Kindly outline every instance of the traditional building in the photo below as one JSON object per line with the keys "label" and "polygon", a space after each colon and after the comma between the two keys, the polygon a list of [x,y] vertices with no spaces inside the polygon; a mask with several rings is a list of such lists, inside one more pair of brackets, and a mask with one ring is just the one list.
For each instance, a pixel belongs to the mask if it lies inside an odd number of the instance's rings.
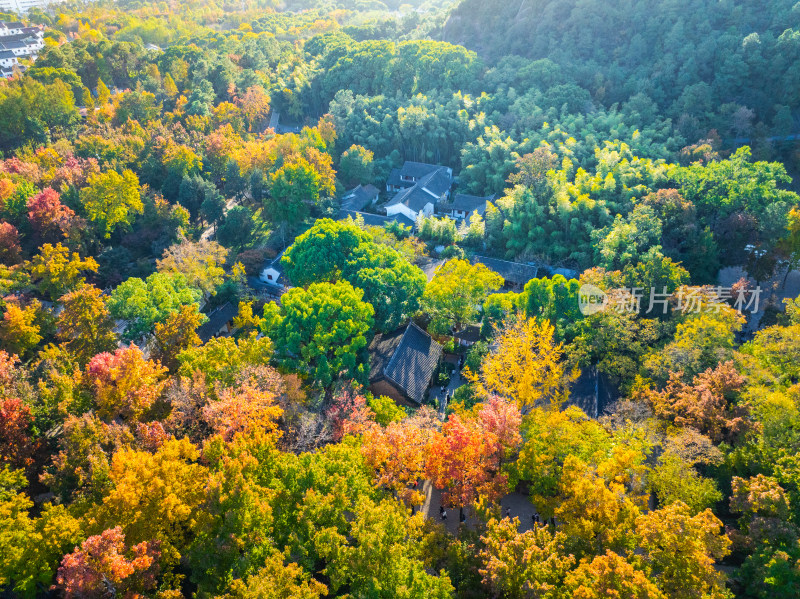
{"label": "traditional building", "polygon": [[401,169],[395,169],[387,182],[387,191],[396,193],[395,197],[387,204],[386,209],[387,215],[392,216],[398,214],[402,214],[415,222],[420,215],[431,216],[440,202],[447,202],[453,182],[452,168],[413,162],[406,162]]}
{"label": "traditional building", "polygon": [[375,395],[384,395],[390,397],[399,403],[415,407],[423,403],[442,355],[442,347],[413,322],[392,332],[376,335],[369,346],[370,362],[369,389]]}
{"label": "traditional building", "polygon": [[233,331],[233,326],[232,321],[238,312],[236,307],[228,301],[207,315],[208,321],[197,329],[197,334],[204,343],[215,337],[230,335]]}
{"label": "traditional building", "polygon": [[458,220],[469,220],[473,214],[477,214],[483,217],[486,211],[487,203],[494,200],[494,196],[483,197],[470,195],[466,194],[456,193],[449,202],[442,202],[437,208],[437,212],[442,215]]}
{"label": "traditional building", "polygon": [[533,265],[515,262],[480,256],[475,256],[472,261],[475,264],[480,263],[503,277],[505,288],[520,290],[532,279],[536,278],[539,270],[537,266]]}
{"label": "traditional building", "polygon": [[366,207],[377,202],[379,194],[379,190],[375,187],[371,185],[364,186],[360,185],[355,188],[346,192],[341,199],[341,206],[343,210],[361,211]]}
{"label": "traditional building", "polygon": [[274,289],[272,291],[281,291],[288,287],[288,282],[285,276],[283,267],[281,262],[284,252],[281,252],[275,259],[268,263],[262,271],[259,278],[261,282]]}

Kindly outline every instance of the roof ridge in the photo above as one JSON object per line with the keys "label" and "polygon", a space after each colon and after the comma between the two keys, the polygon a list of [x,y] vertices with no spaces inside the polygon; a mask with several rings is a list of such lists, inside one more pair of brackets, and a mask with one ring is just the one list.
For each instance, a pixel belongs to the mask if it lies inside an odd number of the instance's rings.
{"label": "roof ridge", "polygon": [[398,350],[404,341],[409,328],[413,323],[406,324],[400,341],[394,349],[392,355],[384,369],[383,374],[391,379],[387,373],[395,360],[398,354]]}

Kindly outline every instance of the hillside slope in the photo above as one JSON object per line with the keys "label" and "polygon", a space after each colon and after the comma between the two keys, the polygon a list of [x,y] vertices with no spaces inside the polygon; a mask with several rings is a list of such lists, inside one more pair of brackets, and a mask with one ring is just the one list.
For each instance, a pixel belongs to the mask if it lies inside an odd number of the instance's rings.
{"label": "hillside slope", "polygon": [[594,99],[608,105],[644,92],[663,110],[669,108],[674,116],[717,110],[725,103],[736,103],[731,112],[743,106],[755,111],[759,120],[770,120],[786,128],[789,106],[796,106],[800,96],[800,7],[791,0],[740,3],[729,0],[624,0],[612,3],[604,0],[510,0],[506,4],[487,0],[464,0],[452,10],[444,28],[443,39],[472,48],[491,62],[511,54],[533,59],[549,58],[591,92]]}

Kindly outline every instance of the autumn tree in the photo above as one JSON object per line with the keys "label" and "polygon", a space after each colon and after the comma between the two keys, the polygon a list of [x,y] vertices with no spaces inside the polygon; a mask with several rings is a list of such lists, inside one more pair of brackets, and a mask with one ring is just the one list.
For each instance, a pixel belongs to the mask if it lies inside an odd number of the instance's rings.
{"label": "autumn tree", "polygon": [[521,416],[515,405],[493,396],[487,403],[476,406],[474,413],[466,415],[452,414],[442,426],[441,432],[434,434],[431,441],[426,466],[427,474],[438,488],[443,489],[443,498],[450,506],[469,507],[479,498],[483,497],[494,503],[508,491],[509,479],[505,466],[522,441],[519,432]]}
{"label": "autumn tree", "polygon": [[38,445],[33,435],[33,414],[30,406],[25,404],[19,397],[8,397],[0,399],[0,463],[13,468],[20,468],[29,469],[33,464],[33,457]]}
{"label": "autumn tree", "polygon": [[347,435],[358,436],[374,427],[374,415],[363,395],[347,387],[335,390],[329,406],[326,411],[326,415],[331,425],[333,441],[339,442]]}
{"label": "autumn tree", "polygon": [[167,370],[156,363],[145,359],[140,349],[135,344],[129,347],[117,349],[115,353],[100,353],[90,360],[86,368],[85,379],[94,397],[99,417],[109,420],[121,417],[127,420],[137,420],[147,411],[161,394],[165,386],[164,376]]}
{"label": "autumn tree", "polygon": [[63,237],[67,235],[71,223],[75,215],[74,211],[61,203],[59,193],[49,187],[28,200],[28,218],[34,230],[42,239]]}
{"label": "autumn tree", "polygon": [[666,595],[642,571],[638,570],[622,556],[608,549],[603,555],[599,555],[590,561],[585,561],[572,571],[567,574],[564,585],[573,599],[666,599]]}
{"label": "autumn tree", "polygon": [[361,450],[367,464],[373,471],[376,485],[391,491],[409,506],[419,505],[424,498],[419,487],[418,482],[424,479],[426,461],[433,430],[421,427],[410,421],[402,421],[389,423],[386,428],[372,427],[367,430],[363,437]]}
{"label": "autumn tree", "polygon": [[729,553],[730,541],[721,531],[723,523],[709,510],[690,517],[687,505],[677,502],[661,509],[652,511],[637,518],[635,532],[641,553],[637,553],[633,561],[653,579],[665,595],[671,598],[680,599],[702,596],[721,599],[729,596],[724,583],[724,575],[715,568],[715,561],[723,558]]}
{"label": "autumn tree", "polygon": [[666,388],[660,392],[645,392],[645,398],[650,401],[657,415],[661,418],[682,427],[691,427],[707,435],[716,443],[735,440],[736,437],[753,428],[748,409],[739,399],[745,380],[737,371],[733,362],[725,362],[713,369],[709,369],[695,376],[691,385],[684,383],[679,374],[673,374]]}
{"label": "autumn tree", "polygon": [[480,554],[481,566],[480,571],[484,583],[495,595],[516,599],[526,599],[532,597],[552,597],[562,587],[564,578],[575,564],[575,557],[569,553],[567,536],[561,531],[552,532],[547,526],[537,525],[531,530],[520,533],[518,529],[520,525],[518,518],[504,518],[500,520],[492,518],[487,523],[485,532],[481,536],[482,548]]}
{"label": "autumn tree", "polygon": [[276,403],[276,394],[272,391],[259,388],[249,381],[242,385],[223,389],[219,394],[219,398],[211,402],[203,408],[203,418],[213,432],[221,435],[226,441],[230,441],[236,433],[249,433],[257,429],[265,434],[272,435],[276,440],[281,437],[277,422],[284,412]]}
{"label": "autumn tree", "polygon": [[422,300],[422,309],[432,317],[434,328],[443,332],[449,330],[458,330],[475,319],[480,308],[490,293],[500,288],[503,283],[502,277],[481,264],[472,265],[465,260],[453,259],[442,265],[426,288]]}
{"label": "autumn tree", "polygon": [[[674,339],[658,350],[654,350],[644,357],[643,363],[650,376],[659,382],[666,383],[673,373],[682,373],[682,379],[687,382],[700,373],[705,371],[733,358],[733,350],[736,344],[736,334],[742,329],[744,317],[725,304],[717,304],[711,307],[704,303],[702,312],[690,313],[677,325]],[[684,305],[690,301],[691,291],[684,291]]]}
{"label": "autumn tree", "polygon": [[[629,486],[632,477],[643,476],[642,455],[634,453],[625,448],[618,448],[612,458],[600,461],[597,465],[588,464],[574,456],[568,456],[564,461],[560,479],[554,515],[562,525],[564,532],[576,540],[581,550],[587,553],[599,553],[607,549],[619,551],[631,543],[631,529],[644,504],[645,496],[642,488],[635,492]],[[634,459],[633,463],[623,463],[623,469],[619,472],[620,460]]]}
{"label": "autumn tree", "polygon": [[62,308],[57,319],[57,336],[80,363],[85,364],[96,354],[113,350],[117,340],[112,319],[101,290],[91,285],[85,285],[59,298]]}
{"label": "autumn tree", "polygon": [[33,503],[26,493],[20,491],[25,484],[23,472],[2,467],[0,471],[0,584],[16,596],[31,599],[41,594],[41,589],[50,586],[61,558],[78,544],[83,537],[79,520],[71,515],[66,506],[46,503],[37,517],[30,514]]}
{"label": "autumn tree", "polygon": [[178,274],[183,276],[189,286],[200,289],[206,298],[214,294],[223,281],[225,272],[223,267],[225,263],[228,251],[217,242],[205,240],[194,242],[184,240],[179,244],[173,245],[165,250],[162,258],[157,261],[157,268],[159,272],[170,274]]}
{"label": "autumn tree", "polygon": [[166,441],[155,453],[122,448],[113,455],[108,473],[110,488],[102,503],[94,506],[87,517],[93,528],[103,530],[111,526],[119,526],[130,544],[155,541],[160,543],[162,568],[169,568],[177,563],[182,552],[187,549],[195,524],[200,516],[199,507],[203,497],[203,490],[207,477],[206,468],[197,463],[199,452],[187,439]]}
{"label": "autumn tree", "polygon": [[233,599],[270,599],[277,598],[310,599],[320,599],[327,595],[327,587],[312,577],[299,566],[277,551],[265,559],[265,564],[256,572],[250,575],[244,580],[235,580],[231,582],[229,596]]}
{"label": "autumn tree", "polygon": [[8,301],[0,325],[0,342],[4,348],[15,354],[24,356],[42,340],[42,334],[40,318],[41,304],[35,301],[26,306],[14,301]]}
{"label": "autumn tree", "polygon": [[103,173],[92,174],[87,178],[86,185],[81,191],[81,198],[89,220],[95,223],[99,231],[105,238],[109,238],[111,234],[118,226],[129,227],[133,222],[136,215],[142,213],[144,209],[140,194],[138,177],[131,171],[126,169],[121,174],[114,170],[110,170]]}
{"label": "autumn tree", "polygon": [[203,373],[211,386],[217,382],[224,386],[232,385],[243,369],[248,366],[257,366],[269,364],[273,354],[272,343],[269,337],[264,336],[260,337],[254,332],[247,336],[243,336],[238,340],[231,337],[221,337],[213,338],[203,345],[196,347],[190,347],[178,354],[177,358],[180,365],[178,371],[181,376],[192,377],[195,372]]}
{"label": "autumn tree", "polygon": [[20,261],[22,254],[22,249],[20,241],[20,237],[18,229],[10,223],[4,221],[0,221],[0,263],[8,265],[12,265],[16,264]]}
{"label": "autumn tree", "polygon": [[97,272],[98,264],[91,256],[82,260],[77,252],[70,252],[68,248],[59,243],[56,245],[46,244],[41,247],[39,253],[30,261],[26,265],[32,279],[37,285],[39,291],[54,300],[79,286],[84,280],[82,273],[87,272]]}
{"label": "autumn tree", "polygon": [[181,306],[179,311],[171,313],[163,323],[156,323],[154,330],[154,340],[155,344],[154,355],[161,363],[171,371],[176,369],[178,365],[177,356],[185,350],[202,344],[202,342],[196,331],[206,318],[203,314],[199,312],[196,303]]}
{"label": "autumn tree", "polygon": [[270,97],[261,86],[256,85],[248,88],[241,98],[239,104],[245,121],[247,125],[247,130],[251,132],[259,132],[263,131],[267,124],[270,111]]}
{"label": "autumn tree", "polygon": [[610,454],[613,441],[610,433],[595,420],[591,419],[579,408],[571,406],[562,411],[534,408],[525,417],[522,427],[524,442],[520,448],[518,458],[509,466],[514,480],[524,480],[528,484],[530,495],[539,512],[550,518],[560,502],[559,496],[564,467],[568,458],[573,457],[585,463],[595,463],[605,458]]}
{"label": "autumn tree", "polygon": [[508,178],[508,183],[512,185],[521,185],[534,191],[540,193],[548,184],[548,172],[556,168],[558,161],[558,156],[546,147],[543,146],[536,149],[532,152],[519,157],[516,161],[516,172],[513,172]]}
{"label": "autumn tree", "polygon": [[547,321],[520,318],[514,321],[508,321],[501,330],[497,339],[497,347],[483,358],[479,373],[467,373],[468,378],[475,383],[479,392],[485,396],[497,395],[517,404],[523,412],[544,404],[559,405],[563,400],[568,379],[563,360],[563,345],[554,341],[554,327]]}
{"label": "autumn tree", "polygon": [[107,596],[109,592],[126,596],[153,589],[156,585],[156,578],[159,572],[159,543],[154,541],[141,543],[128,547],[125,542],[125,536],[120,527],[115,527],[87,539],[72,553],[65,556],[58,571],[57,582],[66,597],[87,598],[101,598]]}

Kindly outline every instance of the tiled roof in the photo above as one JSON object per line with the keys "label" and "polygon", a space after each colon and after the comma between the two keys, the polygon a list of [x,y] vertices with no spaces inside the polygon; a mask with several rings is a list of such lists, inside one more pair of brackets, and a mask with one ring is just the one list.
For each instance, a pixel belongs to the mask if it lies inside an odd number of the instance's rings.
{"label": "tiled roof", "polygon": [[480,333],[481,329],[479,325],[469,325],[460,331],[454,334],[454,337],[460,339],[464,341],[473,343],[478,341],[480,338]]}
{"label": "tiled roof", "polygon": [[448,191],[452,185],[452,176],[446,167],[441,167],[422,178],[418,183],[422,187],[440,197]]}
{"label": "tiled roof", "polygon": [[392,206],[402,204],[406,206],[415,212],[419,212],[423,210],[428,203],[436,205],[437,199],[428,193],[419,185],[414,186],[400,191],[386,206]]}
{"label": "tiled roof", "polygon": [[413,186],[401,191],[389,202],[389,206],[400,204],[404,204],[412,210],[416,212],[421,212],[428,203],[436,204],[439,200],[449,189],[452,184],[452,178],[449,170],[444,167],[433,167],[436,169],[429,172],[416,182]]}
{"label": "tiled roof", "polygon": [[369,346],[370,362],[370,366],[369,381],[377,381],[384,377],[384,372],[401,341],[407,327],[403,327],[392,332],[379,334],[374,337]]}
{"label": "tiled roof", "polygon": [[421,404],[424,400],[425,394],[442,353],[442,347],[424,331],[411,322],[410,324],[390,333],[376,335],[370,345],[370,380],[375,381],[384,377],[392,382],[411,399]]}
{"label": "tiled roof", "polygon": [[[285,251],[285,250],[270,262],[266,263],[260,274],[260,280],[266,285],[279,287],[284,286],[288,286],[288,282],[285,274],[285,270],[282,261]],[[277,272],[279,276],[274,280],[267,280],[265,273],[266,269],[271,269]]]}
{"label": "tiled roof", "polygon": [[492,196],[486,197],[481,197],[458,193],[453,196],[452,202],[448,205],[448,209],[462,211],[468,213],[468,214],[476,210],[482,215],[485,213],[487,202],[491,201]]}
{"label": "tiled roof", "polygon": [[370,185],[365,186],[359,185],[355,188],[348,191],[343,195],[341,204],[343,208],[350,210],[361,210],[369,203],[373,201],[377,197],[379,192],[374,186]]}
{"label": "tiled roof", "polygon": [[342,220],[350,217],[354,219],[361,217],[365,225],[382,227],[391,222],[396,222],[411,227],[415,226],[415,222],[411,219],[404,215],[400,214],[389,216],[380,215],[344,209],[339,212],[339,219]]}
{"label": "tiled roof", "polygon": [[410,161],[406,161],[401,169],[400,174],[404,176],[409,176],[418,180],[427,175],[440,168],[439,166],[430,164]]}
{"label": "tiled roof", "polygon": [[393,168],[387,180],[387,186],[402,187],[409,185],[409,183],[401,180],[401,169],[397,168]]}
{"label": "tiled roof", "polygon": [[201,340],[205,343],[215,335],[223,326],[234,318],[238,312],[236,307],[229,302],[225,303],[206,316],[210,319],[204,324],[198,328],[197,333]]}
{"label": "tiled roof", "polygon": [[529,281],[537,276],[538,271],[538,267],[531,265],[480,256],[473,257],[473,264],[480,263],[502,276],[506,282],[519,285],[524,285]]}
{"label": "tiled roof", "polygon": [[0,59],[16,58],[16,55],[10,50],[0,50]]}

